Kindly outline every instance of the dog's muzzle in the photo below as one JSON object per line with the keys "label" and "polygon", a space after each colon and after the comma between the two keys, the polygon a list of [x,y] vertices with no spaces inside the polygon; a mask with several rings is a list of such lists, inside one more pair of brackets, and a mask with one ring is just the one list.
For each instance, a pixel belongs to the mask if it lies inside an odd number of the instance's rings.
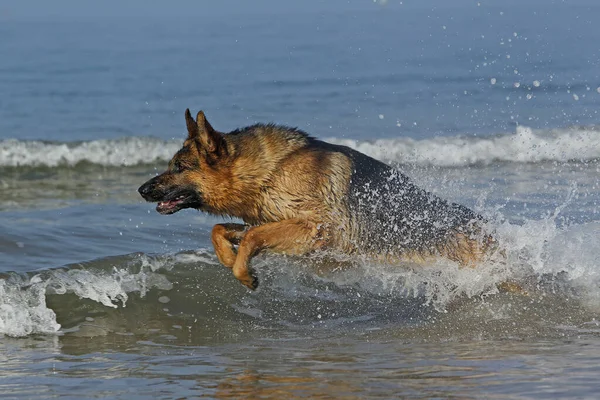
{"label": "dog's muzzle", "polygon": [[199,209],[202,205],[202,199],[201,195],[191,188],[187,187],[169,186],[165,186],[161,180],[162,176],[160,175],[151,179],[139,187],[138,191],[143,198],[149,202],[158,202],[156,209],[160,214],[172,214],[182,209],[189,208],[194,208]]}
{"label": "dog's muzzle", "polygon": [[159,176],[151,179],[138,188],[139,194],[147,201],[151,202],[160,200],[164,197],[164,193],[157,191],[157,183]]}

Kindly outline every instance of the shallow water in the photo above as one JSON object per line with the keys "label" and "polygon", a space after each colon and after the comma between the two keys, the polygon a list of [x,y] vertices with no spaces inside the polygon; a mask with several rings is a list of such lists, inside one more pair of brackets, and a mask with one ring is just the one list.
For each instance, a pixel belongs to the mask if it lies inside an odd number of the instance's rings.
{"label": "shallow water", "polygon": [[[6,397],[211,398],[594,398],[598,390],[600,347],[600,134],[596,126],[599,97],[597,7],[495,7],[483,5],[444,9],[398,8],[280,16],[268,25],[263,18],[219,17],[198,28],[176,21],[106,20],[74,21],[8,21],[0,27],[2,58],[0,62],[0,327],[0,392]],[[209,238],[211,226],[221,220],[188,209],[165,218],[138,197],[136,187],[163,169],[184,138],[183,111],[203,107],[214,126],[224,131],[259,120],[297,125],[322,139],[348,145],[398,167],[426,189],[483,213],[505,250],[506,260],[467,270],[445,261],[425,266],[385,265],[328,254],[302,258],[261,255],[253,261],[261,282],[257,292],[249,292],[216,260]],[[518,283],[524,291],[509,294],[497,288],[505,281]]]}

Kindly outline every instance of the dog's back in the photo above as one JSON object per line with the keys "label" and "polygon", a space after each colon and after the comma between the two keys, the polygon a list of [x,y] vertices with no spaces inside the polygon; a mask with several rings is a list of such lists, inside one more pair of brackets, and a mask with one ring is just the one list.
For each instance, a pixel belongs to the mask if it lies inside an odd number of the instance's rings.
{"label": "dog's back", "polygon": [[471,253],[481,251],[477,242],[490,240],[481,237],[483,218],[466,207],[442,199],[418,187],[406,176],[390,166],[345,146],[335,145],[312,139],[310,145],[327,152],[344,154],[351,162],[352,167],[347,195],[347,203],[349,224],[347,245],[355,247],[356,251],[379,255],[385,258],[399,258],[420,260],[437,255],[443,255],[460,262],[466,262],[479,256]]}

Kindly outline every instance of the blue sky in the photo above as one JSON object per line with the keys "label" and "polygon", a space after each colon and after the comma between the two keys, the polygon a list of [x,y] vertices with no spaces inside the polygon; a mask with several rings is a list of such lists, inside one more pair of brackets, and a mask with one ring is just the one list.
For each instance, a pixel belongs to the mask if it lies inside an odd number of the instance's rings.
{"label": "blue sky", "polygon": [[174,0],[168,1],[146,0],[3,0],[0,4],[0,18],[5,19],[20,18],[61,17],[126,16],[153,17],[226,15],[231,14],[281,14],[301,12],[322,12],[338,10],[366,10],[387,7],[394,9],[405,7],[454,7],[482,5],[508,6],[515,5],[550,5],[554,4],[577,5],[590,5],[600,3],[598,0],[379,0],[375,2],[371,0]]}

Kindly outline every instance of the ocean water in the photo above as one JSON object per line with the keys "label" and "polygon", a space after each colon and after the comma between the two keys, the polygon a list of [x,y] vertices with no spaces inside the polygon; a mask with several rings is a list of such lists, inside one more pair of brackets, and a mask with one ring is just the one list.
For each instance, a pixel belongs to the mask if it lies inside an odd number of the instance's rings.
{"label": "ocean water", "polygon": [[[501,7],[484,2],[452,7],[381,7],[315,12],[145,19],[129,17],[5,19],[0,26],[0,391],[7,398],[465,398],[595,398],[600,388],[600,62],[600,7],[555,3]],[[333,263],[317,255],[301,258],[262,255],[253,260],[262,284],[256,292],[247,291],[216,259],[209,238],[212,225],[222,220],[189,209],[163,217],[137,195],[137,187],[164,168],[185,137],[184,109],[204,110],[214,127],[224,132],[259,121],[295,125],[321,139],[350,146],[396,166],[429,191],[477,210],[488,218],[506,252],[506,263],[463,269],[448,261],[424,266],[389,266],[353,259]],[[527,293],[501,293],[496,285],[506,281],[518,282]]]}

